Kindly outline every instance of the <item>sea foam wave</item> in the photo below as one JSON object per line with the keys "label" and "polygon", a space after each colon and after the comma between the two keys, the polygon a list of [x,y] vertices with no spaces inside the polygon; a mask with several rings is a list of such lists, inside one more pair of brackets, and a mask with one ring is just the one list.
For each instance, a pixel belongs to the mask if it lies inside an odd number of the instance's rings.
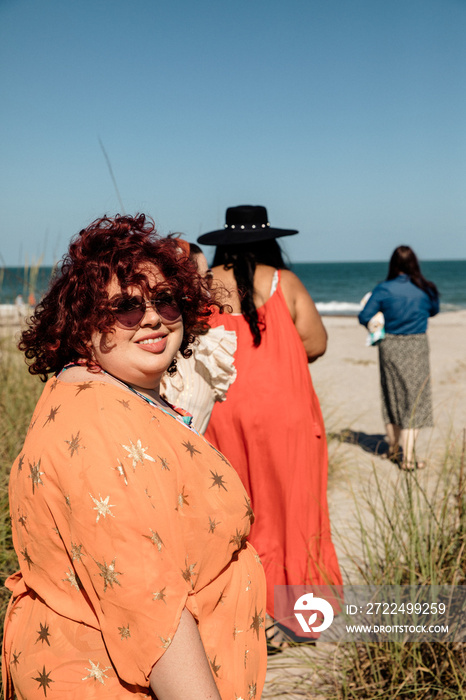
{"label": "sea foam wave", "polygon": [[320,314],[324,316],[327,315],[340,315],[357,316],[361,310],[361,305],[357,303],[334,301],[328,302],[317,302],[316,306]]}

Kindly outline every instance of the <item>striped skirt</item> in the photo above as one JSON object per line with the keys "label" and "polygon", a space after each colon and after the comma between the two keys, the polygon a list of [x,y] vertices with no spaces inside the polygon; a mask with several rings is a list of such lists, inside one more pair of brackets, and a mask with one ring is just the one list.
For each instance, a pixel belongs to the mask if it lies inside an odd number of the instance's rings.
{"label": "striped skirt", "polygon": [[429,353],[429,346],[426,334],[408,335],[387,335],[379,345],[379,360],[382,396],[382,411],[385,424],[391,423],[404,428],[414,428],[429,427],[433,425]]}

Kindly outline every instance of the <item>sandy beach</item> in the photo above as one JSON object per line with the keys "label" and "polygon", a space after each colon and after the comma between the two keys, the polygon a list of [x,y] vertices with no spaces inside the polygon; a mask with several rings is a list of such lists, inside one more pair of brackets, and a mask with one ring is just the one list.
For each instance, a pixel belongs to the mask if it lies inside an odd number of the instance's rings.
{"label": "sandy beach", "polygon": [[[365,342],[367,332],[354,318],[342,317],[323,317],[329,336],[327,353],[309,367],[323,410],[328,430],[337,432],[346,429],[369,435],[384,434],[380,403],[378,364],[378,351],[376,347],[366,347]],[[448,430],[461,430],[466,424],[466,397],[465,393],[466,371],[466,311],[440,314],[429,320],[428,336],[431,354],[432,385],[435,427],[431,430],[421,431],[419,443],[422,453],[434,454],[438,443],[442,444]]]}
{"label": "sandy beach", "polygon": [[[380,399],[378,364],[378,349],[365,346],[367,332],[354,317],[323,317],[329,338],[327,353],[310,366],[311,375],[322,406],[329,442],[330,468],[328,494],[332,532],[342,571],[344,583],[358,583],[357,563],[362,557],[361,537],[358,523],[362,513],[366,527],[371,528],[371,515],[364,507],[368,497],[376,499],[374,470],[385,490],[397,489],[406,475],[391,463],[376,455],[386,449]],[[461,446],[466,425],[466,311],[440,314],[429,321],[428,335],[430,346],[433,402],[434,408],[434,427],[420,431],[416,453],[426,459],[428,467],[415,475],[426,490],[435,483],[447,443]],[[293,679],[309,675],[309,668],[302,664],[303,651],[294,649],[269,658],[267,678],[263,698],[302,698]],[[324,644],[308,651],[311,655],[332,658],[335,651]],[[314,698],[323,698],[317,689]]]}
{"label": "sandy beach", "polygon": [[[377,348],[365,346],[367,332],[353,317],[325,317],[324,321],[329,336],[327,353],[309,367],[323,411],[329,443],[330,466],[328,496],[332,528],[345,582],[354,576],[346,551],[357,554],[359,546],[359,532],[352,532],[357,520],[353,509],[355,500],[361,503],[373,484],[375,468],[383,483],[396,489],[398,480],[405,476],[397,467],[378,455],[386,450],[385,433],[381,410]],[[447,443],[461,445],[466,424],[466,311],[440,314],[429,321],[428,336],[430,344],[434,427],[420,430],[416,448],[417,455],[427,461],[427,468],[416,476],[427,483],[435,480]]]}

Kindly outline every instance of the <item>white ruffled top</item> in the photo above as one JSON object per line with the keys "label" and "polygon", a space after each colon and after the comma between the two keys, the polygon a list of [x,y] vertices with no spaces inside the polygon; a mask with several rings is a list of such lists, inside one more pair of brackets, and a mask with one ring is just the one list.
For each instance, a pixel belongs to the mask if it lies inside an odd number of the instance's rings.
{"label": "white ruffled top", "polygon": [[214,328],[210,328],[206,334],[199,337],[192,347],[193,353],[191,357],[185,360],[179,353],[176,357],[177,371],[173,376],[164,375],[161,384],[160,393],[173,405],[187,410],[193,417],[193,425],[201,433],[205,433],[215,401],[225,401],[227,390],[236,378],[236,369],[233,364],[237,343],[236,332],[225,330],[223,325]]}

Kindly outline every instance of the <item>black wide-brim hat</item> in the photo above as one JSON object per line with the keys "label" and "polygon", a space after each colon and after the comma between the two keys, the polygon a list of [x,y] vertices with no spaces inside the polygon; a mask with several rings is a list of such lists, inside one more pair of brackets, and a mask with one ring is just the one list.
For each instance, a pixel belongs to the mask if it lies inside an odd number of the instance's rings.
{"label": "black wide-brim hat", "polygon": [[212,231],[201,235],[197,240],[199,243],[207,245],[230,245],[243,244],[263,241],[280,237],[298,234],[297,230],[274,228],[271,227],[269,222],[266,208],[262,206],[240,205],[241,206],[231,207],[226,210],[226,222],[223,229]]}

